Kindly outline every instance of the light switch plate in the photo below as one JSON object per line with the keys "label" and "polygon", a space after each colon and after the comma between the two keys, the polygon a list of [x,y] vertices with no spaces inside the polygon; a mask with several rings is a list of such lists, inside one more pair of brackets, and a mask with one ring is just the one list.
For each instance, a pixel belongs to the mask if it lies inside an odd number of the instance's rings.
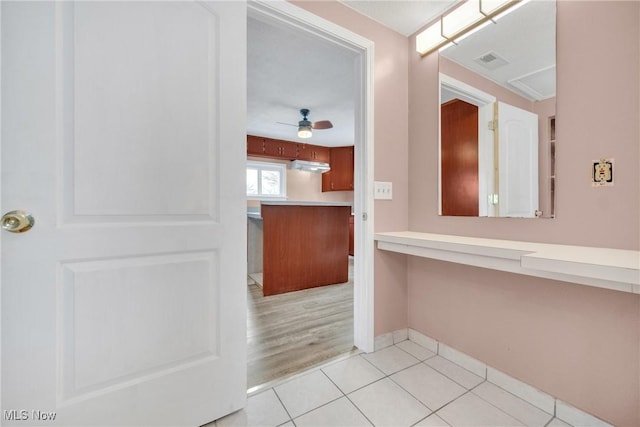
{"label": "light switch plate", "polygon": [[374,184],[374,199],[385,200],[392,200],[392,182],[380,182],[376,181]]}

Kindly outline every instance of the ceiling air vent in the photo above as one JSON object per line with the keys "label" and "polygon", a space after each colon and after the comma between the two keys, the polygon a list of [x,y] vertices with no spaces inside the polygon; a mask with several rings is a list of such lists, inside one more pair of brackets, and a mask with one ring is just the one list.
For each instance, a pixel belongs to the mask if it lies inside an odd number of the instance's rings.
{"label": "ceiling air vent", "polygon": [[508,61],[507,61],[495,52],[491,51],[486,53],[475,59],[475,63],[476,62],[482,66],[490,70],[494,70],[500,67],[508,64]]}

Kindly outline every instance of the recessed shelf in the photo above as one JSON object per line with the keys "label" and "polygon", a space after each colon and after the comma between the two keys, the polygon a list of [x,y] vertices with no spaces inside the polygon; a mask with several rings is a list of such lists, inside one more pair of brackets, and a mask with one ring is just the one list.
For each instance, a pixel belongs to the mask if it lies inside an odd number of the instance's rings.
{"label": "recessed shelf", "polygon": [[527,275],[632,293],[640,294],[640,251],[550,244],[457,236],[406,231],[374,234],[378,249],[422,257]]}

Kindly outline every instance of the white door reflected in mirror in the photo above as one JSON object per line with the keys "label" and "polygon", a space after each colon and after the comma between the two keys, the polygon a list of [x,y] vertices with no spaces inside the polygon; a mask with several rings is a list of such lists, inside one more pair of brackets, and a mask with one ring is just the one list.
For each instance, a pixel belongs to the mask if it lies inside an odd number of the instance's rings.
{"label": "white door reflected in mirror", "polygon": [[498,191],[498,202],[496,208],[496,216],[519,217],[535,217],[538,209],[538,115],[502,102],[497,102],[497,126],[494,130],[495,146],[497,147],[498,169],[497,185]]}

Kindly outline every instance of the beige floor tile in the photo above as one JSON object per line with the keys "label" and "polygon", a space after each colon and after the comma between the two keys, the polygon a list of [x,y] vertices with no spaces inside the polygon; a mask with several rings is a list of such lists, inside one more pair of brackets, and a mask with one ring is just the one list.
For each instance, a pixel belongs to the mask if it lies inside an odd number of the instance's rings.
{"label": "beige floor tile", "polygon": [[407,352],[418,359],[418,360],[423,361],[436,355],[437,354],[409,340],[405,340],[396,344],[396,346],[403,350]]}
{"label": "beige floor tile", "polygon": [[326,376],[322,371],[318,370],[304,375],[287,382],[274,388],[278,396],[284,405],[289,414],[294,418],[319,407],[344,395]]}
{"label": "beige floor tile", "polygon": [[471,393],[467,393],[454,401],[437,412],[437,415],[453,427],[515,427],[524,425],[514,418],[477,396]]}
{"label": "beige floor tile", "polygon": [[484,381],[484,379],[465,369],[445,359],[440,356],[436,356],[425,361],[424,363],[438,371],[464,387],[470,389],[476,386]]}
{"label": "beige floor tile", "polygon": [[534,427],[536,426],[543,427],[553,418],[553,415],[547,413],[493,384],[489,382],[484,382],[474,389],[472,392],[525,424]]}
{"label": "beige floor tile", "polygon": [[242,426],[269,426],[276,427],[290,420],[289,416],[282,405],[272,388],[260,393],[249,397],[247,401],[247,405],[244,409],[235,412],[217,421],[217,427]]}
{"label": "beige floor tile", "polygon": [[314,426],[323,427],[332,427],[349,426],[353,427],[366,426],[371,426],[371,424],[361,412],[345,397],[343,397],[330,403],[305,414],[295,419],[294,421],[297,427],[310,427]]}
{"label": "beige floor tile", "polygon": [[415,425],[414,427],[449,427],[449,424],[448,424],[437,415],[436,414],[432,414],[432,415],[428,417],[416,424]]}
{"label": "beige floor tile", "polygon": [[389,377],[418,399],[429,408],[434,411],[467,392],[467,390],[453,381],[432,368],[424,364],[418,364],[395,374]]}
{"label": "beige floor tile", "polygon": [[376,426],[392,426],[399,427],[412,425],[429,415],[431,411],[414,397],[388,378],[385,378],[352,393],[348,395],[349,398],[366,417]]}
{"label": "beige floor tile", "polygon": [[378,369],[362,357],[357,355],[340,362],[335,363],[327,367],[322,369],[329,378],[346,394],[353,392],[357,389],[367,385],[384,377],[384,373]]}
{"label": "beige floor tile", "polygon": [[419,363],[419,360],[406,352],[395,346],[391,346],[375,352],[362,355],[366,360],[370,362],[379,369],[386,374],[389,375],[413,365]]}

